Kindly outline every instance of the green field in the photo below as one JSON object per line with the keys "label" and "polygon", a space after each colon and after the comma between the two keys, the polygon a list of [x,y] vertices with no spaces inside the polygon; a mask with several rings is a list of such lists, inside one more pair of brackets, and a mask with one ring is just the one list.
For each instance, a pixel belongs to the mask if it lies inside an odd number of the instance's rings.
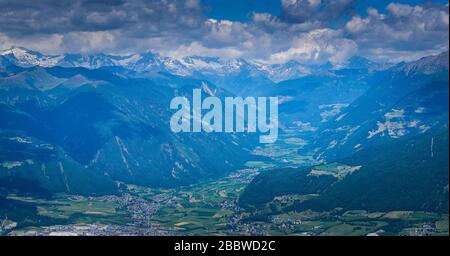
{"label": "green field", "polygon": [[325,236],[338,235],[448,235],[449,231],[448,214],[440,214],[424,212],[399,211],[385,212],[368,212],[364,210],[346,211],[338,208],[331,211],[321,212],[308,211],[297,212],[292,210],[293,206],[317,197],[317,194],[292,194],[279,196],[257,209],[242,209],[237,202],[244,189],[257,174],[267,171],[276,166],[301,166],[307,163],[317,164],[309,175],[331,175],[340,179],[353,172],[358,171],[358,167],[337,163],[324,164],[314,163],[310,156],[298,155],[298,149],[306,145],[307,141],[291,138],[291,134],[283,134],[277,143],[254,149],[255,154],[268,157],[269,160],[246,162],[247,169],[240,170],[220,179],[204,181],[193,185],[172,189],[151,188],[132,185],[123,186],[121,196],[101,197],[87,197],[62,194],[57,194],[49,198],[30,197],[13,194],[3,195],[10,207],[0,208],[0,234],[6,234],[12,230],[19,231],[40,230],[47,226],[58,225],[87,225],[91,224],[124,226],[140,228],[156,228],[173,232],[182,235],[321,235]]}

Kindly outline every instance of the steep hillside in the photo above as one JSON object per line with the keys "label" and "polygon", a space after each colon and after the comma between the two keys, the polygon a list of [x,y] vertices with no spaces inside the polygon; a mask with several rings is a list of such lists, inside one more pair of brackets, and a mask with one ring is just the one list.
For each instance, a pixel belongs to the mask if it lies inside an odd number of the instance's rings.
{"label": "steep hillside", "polygon": [[276,196],[295,194],[305,195],[312,194],[318,194],[318,196],[293,206],[295,210],[311,209],[320,211],[333,209],[339,207],[346,209],[363,209],[371,211],[414,210],[448,212],[449,207],[448,200],[449,192],[448,129],[436,134],[420,135],[414,138],[404,139],[380,146],[362,150],[351,157],[343,159],[336,164],[297,169],[267,171],[258,176],[246,189],[240,199],[241,206],[256,206],[270,202]]}
{"label": "steep hillside", "polygon": [[[448,53],[444,53],[438,56],[427,57],[416,62],[400,64],[390,69],[376,73],[369,89],[346,108],[321,127],[314,136],[309,149],[315,150],[317,158],[327,161],[334,161],[350,155],[362,149],[401,138],[440,130],[448,124]],[[430,64],[434,68],[429,68]]]}
{"label": "steep hillside", "polygon": [[[204,81],[161,74],[159,79],[154,80],[138,78],[134,79],[114,74],[106,70],[90,70],[82,68],[69,68],[55,67],[49,68],[34,67],[26,69],[19,70],[0,79],[0,111],[2,119],[0,130],[4,139],[0,145],[6,153],[2,154],[0,179],[6,184],[20,184],[14,180],[23,177],[50,191],[79,192],[93,180],[92,192],[106,188],[101,182],[108,182],[115,186],[114,181],[154,186],[172,186],[189,184],[205,178],[218,177],[243,165],[246,160],[251,158],[248,150],[256,138],[240,134],[172,133],[169,126],[169,121],[173,111],[169,109],[170,101],[176,95],[191,97],[193,88],[201,88],[205,96],[213,92],[216,96],[223,97],[230,94]],[[31,141],[28,146],[14,152],[15,145],[6,142],[16,139],[21,143]],[[54,152],[45,152],[52,156],[43,157],[44,153],[33,149],[43,144],[52,148]],[[48,181],[45,177],[51,172],[58,174],[61,182]],[[23,191],[32,190],[31,186],[19,186]],[[95,177],[102,177],[97,184]],[[86,180],[83,185],[80,180]]]}

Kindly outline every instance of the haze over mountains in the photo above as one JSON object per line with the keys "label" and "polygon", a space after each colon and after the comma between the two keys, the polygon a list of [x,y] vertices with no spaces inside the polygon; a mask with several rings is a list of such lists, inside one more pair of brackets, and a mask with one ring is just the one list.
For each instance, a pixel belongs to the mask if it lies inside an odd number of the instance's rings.
{"label": "haze over mountains", "polygon": [[[68,67],[82,67],[90,69],[95,69],[109,67],[120,67],[137,72],[166,72],[176,75],[201,77],[209,80],[219,86],[223,87],[236,94],[241,94],[249,91],[248,86],[252,87],[255,83],[259,85],[271,85],[283,81],[299,78],[319,71],[325,73],[334,67],[330,64],[320,65],[305,65],[293,60],[283,64],[269,64],[258,61],[239,58],[235,59],[223,60],[217,57],[190,56],[177,59],[164,56],[149,51],[145,53],[128,55],[84,54],[46,55],[20,47],[14,47],[0,52],[0,62],[3,66],[12,65],[23,67],[39,66],[44,67],[51,67],[55,66]],[[347,66],[338,68],[355,68],[359,69],[363,68],[373,71],[381,68],[384,66],[361,57],[354,57],[348,60]]]}
{"label": "haze over mountains", "polygon": [[[413,204],[401,205],[410,209],[448,211],[448,158],[444,154],[448,147],[448,90],[448,52],[407,63],[381,64],[359,57],[352,57],[345,66],[334,67],[330,64],[307,66],[294,61],[273,65],[242,59],[222,60],[218,58],[196,56],[174,59],[149,52],[125,56],[116,56],[103,54],[83,55],[73,54],[50,56],[22,48],[14,48],[0,52],[0,183],[2,190],[26,193],[48,193],[61,192],[87,194],[115,194],[122,183],[161,187],[171,187],[190,184],[209,178],[215,178],[244,167],[245,162],[259,158],[250,152],[259,145],[254,137],[246,134],[210,133],[173,134],[168,125],[171,114],[169,103],[174,96],[183,95],[190,98],[194,88],[201,88],[204,94],[222,97],[233,95],[249,96],[279,96],[280,122],[281,131],[292,129],[302,135],[295,138],[308,141],[298,154],[313,152],[316,161],[324,163],[340,162],[361,168],[348,176],[337,178],[332,175],[309,175],[311,169],[281,170],[260,174],[242,196],[242,205],[255,205],[269,201],[275,196],[292,193],[307,193],[324,195],[308,204],[310,208],[339,207],[391,210],[400,202],[411,202],[412,193],[402,193],[416,188],[418,194],[429,193],[436,195],[432,203],[425,197]],[[387,205],[379,205],[377,200],[364,204],[366,198],[394,198]],[[380,189],[388,187],[390,191],[380,194]],[[383,148],[391,149],[388,155]]]}

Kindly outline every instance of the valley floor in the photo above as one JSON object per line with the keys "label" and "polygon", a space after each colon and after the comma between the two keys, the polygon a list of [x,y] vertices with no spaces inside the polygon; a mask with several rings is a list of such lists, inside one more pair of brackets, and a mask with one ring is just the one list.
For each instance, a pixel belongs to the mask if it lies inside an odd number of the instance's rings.
{"label": "valley floor", "polygon": [[[314,198],[315,194],[303,195],[297,194],[277,197],[264,208],[253,211],[243,209],[237,204],[240,194],[256,175],[275,166],[300,166],[313,161],[312,157],[297,155],[297,149],[302,147],[308,142],[301,140],[294,140],[286,136],[277,144],[255,149],[255,154],[272,157],[271,163],[259,162],[249,162],[247,168],[231,174],[226,177],[176,189],[155,189],[129,185],[124,188],[120,196],[87,197],[59,194],[49,198],[26,197],[12,194],[5,196],[10,205],[9,209],[21,208],[20,212],[10,215],[1,211],[0,234],[5,235],[132,235],[166,236],[173,235],[294,235],[305,236],[328,235],[365,236],[394,235],[449,235],[449,215],[426,212],[400,211],[388,212],[368,212],[364,210],[346,211],[341,209],[325,212],[302,211],[298,212],[288,210],[292,204]],[[336,170],[352,171],[356,168],[342,168],[334,163],[319,169],[317,175],[326,174],[339,175]],[[21,205],[14,208],[14,204]]]}
{"label": "valley floor", "polygon": [[[9,195],[8,199],[36,206],[36,221],[25,219],[18,223],[13,219],[4,219],[1,224],[1,230],[4,235],[147,235],[158,236],[181,235],[328,235],[448,235],[448,215],[425,212],[398,211],[392,212],[344,211],[340,208],[330,212],[314,212],[310,211],[296,212],[249,212],[239,207],[236,202],[240,192],[257,172],[255,169],[246,169],[235,173],[223,179],[177,189],[151,189],[133,186],[128,186],[128,190],[121,196],[85,197],[61,194],[50,200]],[[290,195],[274,200],[278,207],[285,207],[297,200],[305,200],[305,195]]]}

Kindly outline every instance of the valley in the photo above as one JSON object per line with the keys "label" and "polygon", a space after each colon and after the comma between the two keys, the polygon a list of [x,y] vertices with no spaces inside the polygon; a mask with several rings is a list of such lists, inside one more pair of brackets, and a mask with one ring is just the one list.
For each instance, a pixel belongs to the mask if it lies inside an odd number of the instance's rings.
{"label": "valley", "polygon": [[[180,64],[181,74],[173,70],[174,60],[149,53],[136,55],[125,65],[119,65],[115,56],[61,56],[62,63],[41,63],[45,56],[21,48],[3,52],[1,57],[7,65],[0,68],[0,235],[137,235],[156,236],[189,235],[292,235],[312,236],[333,235],[365,236],[402,235],[448,235],[448,52],[422,58],[416,61],[386,67],[361,59],[337,69],[324,66],[308,66],[316,73],[299,75],[293,67],[301,64],[262,66],[240,59],[225,61],[196,57],[185,58]],[[279,97],[279,130],[277,142],[268,144],[258,143],[258,133],[175,133],[170,130],[170,117],[174,114],[169,104],[175,96],[193,100],[195,91],[221,100],[233,96]],[[283,78],[275,73],[286,68]]]}
{"label": "valley", "polygon": [[168,235],[298,235],[302,236],[331,235],[448,235],[448,214],[414,211],[369,212],[360,210],[346,211],[342,209],[318,212],[309,210],[300,212],[283,210],[294,203],[314,197],[314,195],[290,195],[276,198],[268,204],[266,209],[254,212],[242,209],[236,203],[236,198],[250,178],[256,174],[254,170],[247,169],[223,179],[176,190],[161,191],[131,186],[126,194],[119,196],[91,197],[76,197],[63,194],[52,200],[44,201],[38,199],[9,196],[9,199],[37,206],[36,214],[39,220],[35,223],[26,221],[17,224],[13,219],[2,220],[2,235],[147,235],[163,236]]}
{"label": "valley", "polygon": [[290,133],[283,133],[277,144],[255,150],[254,153],[272,157],[267,161],[251,161],[246,163],[247,168],[234,172],[224,177],[177,188],[151,188],[134,185],[126,185],[122,187],[119,195],[91,196],[77,196],[61,193],[48,198],[43,198],[10,194],[5,197],[11,205],[18,204],[26,204],[30,210],[22,216],[7,215],[8,212],[0,210],[0,214],[4,217],[0,231],[4,235],[152,235],[160,236],[175,235],[278,235],[311,236],[341,235],[358,236],[406,235],[410,236],[429,235],[448,235],[448,214],[422,211],[387,211],[347,210],[339,208],[324,211],[304,210],[295,210],[292,206],[318,197],[318,194],[289,194],[278,196],[254,209],[243,207],[238,200],[246,188],[259,173],[270,172],[276,166],[294,167],[307,166],[314,163],[319,165],[310,173],[317,176],[326,175],[343,179],[357,168],[337,163],[321,165],[308,156],[298,155],[297,150],[302,148],[309,142],[292,140],[300,134]]}

